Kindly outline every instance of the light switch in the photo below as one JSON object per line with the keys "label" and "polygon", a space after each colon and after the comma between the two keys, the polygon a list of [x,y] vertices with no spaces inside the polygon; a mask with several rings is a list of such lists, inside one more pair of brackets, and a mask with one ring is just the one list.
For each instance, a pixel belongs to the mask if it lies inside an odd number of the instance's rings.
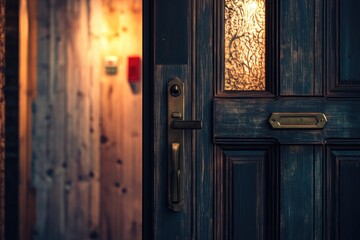
{"label": "light switch", "polygon": [[107,75],[115,75],[117,74],[118,62],[118,57],[116,56],[107,56],[105,60],[105,64],[106,72]]}

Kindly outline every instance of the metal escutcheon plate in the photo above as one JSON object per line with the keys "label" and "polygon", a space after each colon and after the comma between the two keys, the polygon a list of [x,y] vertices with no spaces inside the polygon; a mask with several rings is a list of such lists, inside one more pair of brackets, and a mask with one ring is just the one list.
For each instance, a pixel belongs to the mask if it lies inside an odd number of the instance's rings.
{"label": "metal escutcheon plate", "polygon": [[290,113],[286,112],[288,113],[272,113],[272,114],[269,120],[270,125],[275,129],[323,129],[327,123],[327,119],[325,114],[321,113]]}

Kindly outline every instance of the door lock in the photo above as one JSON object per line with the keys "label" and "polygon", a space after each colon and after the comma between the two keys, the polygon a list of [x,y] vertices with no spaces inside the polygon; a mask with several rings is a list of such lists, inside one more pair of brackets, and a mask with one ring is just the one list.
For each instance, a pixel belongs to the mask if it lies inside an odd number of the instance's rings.
{"label": "door lock", "polygon": [[167,85],[167,95],[168,111],[167,115],[168,135],[168,175],[168,207],[174,211],[181,211],[184,206],[184,186],[186,174],[185,175],[184,144],[184,130],[202,129],[202,121],[194,121],[184,120],[185,108],[185,95],[186,93],[183,81],[177,78],[172,78]]}
{"label": "door lock", "polygon": [[177,97],[181,95],[181,87],[179,85],[175,84],[173,84],[172,86],[171,84],[170,90],[170,94],[175,97]]}

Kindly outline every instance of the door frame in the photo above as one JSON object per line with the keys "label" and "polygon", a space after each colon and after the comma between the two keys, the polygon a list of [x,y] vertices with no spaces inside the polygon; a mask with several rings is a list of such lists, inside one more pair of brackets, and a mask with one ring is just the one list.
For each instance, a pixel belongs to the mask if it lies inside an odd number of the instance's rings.
{"label": "door frame", "polygon": [[151,54],[150,50],[152,45],[150,35],[151,18],[150,15],[150,7],[154,5],[152,0],[142,0],[143,7],[143,11],[142,15],[143,23],[143,59],[142,57],[143,65],[142,77],[143,85],[143,118],[142,123],[143,133],[142,137],[143,141],[142,164],[143,162],[142,195],[143,193],[142,202],[142,207],[143,211],[142,216],[142,239],[152,239],[148,236],[153,236],[153,224],[151,220],[153,213],[152,208],[153,204],[152,186],[151,181],[153,178],[152,172],[153,166],[153,141],[151,141],[153,135],[153,131],[151,127],[153,122],[153,117],[152,113],[154,96],[152,95],[154,82],[151,76],[150,65],[151,63],[150,58]]}
{"label": "door frame", "polygon": [[4,185],[4,192],[2,192],[2,196],[5,203],[0,207],[4,207],[4,222],[2,222],[4,226],[4,237],[7,239],[19,239],[20,219],[20,215],[19,211],[21,203],[19,197],[20,192],[19,185],[20,172],[19,161],[19,122],[18,118],[19,114],[19,103],[18,99],[19,95],[19,13],[19,7],[20,1],[6,1],[5,6],[5,62],[6,66],[5,77],[5,85],[3,91],[5,98],[5,150],[5,170],[1,178],[5,180]]}

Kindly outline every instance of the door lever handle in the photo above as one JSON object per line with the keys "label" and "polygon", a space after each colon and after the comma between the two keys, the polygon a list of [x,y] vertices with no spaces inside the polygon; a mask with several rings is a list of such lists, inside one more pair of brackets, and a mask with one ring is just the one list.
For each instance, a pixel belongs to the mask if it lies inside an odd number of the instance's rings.
{"label": "door lever handle", "polygon": [[171,127],[174,129],[179,129],[190,130],[197,129],[195,130],[202,129],[202,121],[198,120],[192,121],[188,121],[174,120],[173,122],[172,120]]}
{"label": "door lever handle", "polygon": [[180,144],[178,143],[172,143],[171,150],[172,148],[172,162],[171,183],[171,199],[172,203],[178,204],[182,204],[183,200],[183,175],[181,169],[183,168],[183,164],[182,159],[179,159],[179,154]]}
{"label": "door lever handle", "polygon": [[185,139],[191,136],[186,134],[185,135],[185,130],[200,129],[202,128],[202,121],[195,120],[195,121],[186,120],[185,101],[187,94],[184,82],[178,78],[172,78],[167,85],[167,145],[168,149],[167,154],[167,200],[168,206],[172,211],[179,212],[186,208],[186,197],[187,190],[186,186],[190,181],[191,172],[186,170],[186,164],[191,160],[185,158],[191,156],[184,149],[187,145]]}

